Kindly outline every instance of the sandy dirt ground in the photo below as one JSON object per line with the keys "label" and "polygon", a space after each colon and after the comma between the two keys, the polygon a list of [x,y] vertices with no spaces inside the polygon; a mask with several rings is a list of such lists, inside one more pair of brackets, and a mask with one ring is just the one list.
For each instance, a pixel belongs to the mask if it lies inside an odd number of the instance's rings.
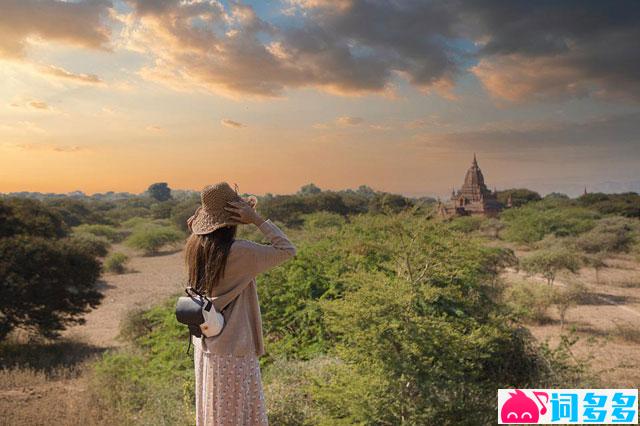
{"label": "sandy dirt ground", "polygon": [[[561,327],[557,311],[552,308],[549,313],[552,320],[549,324],[528,326],[534,336],[541,341],[547,340],[552,344],[557,343],[561,334],[566,333],[573,327],[576,331],[579,339],[572,351],[580,359],[589,359],[591,371],[597,374],[603,387],[634,388],[640,387],[640,264],[627,257],[622,256],[607,260],[608,267],[600,271],[597,283],[594,269],[586,268],[582,269],[579,274],[563,274],[556,279],[554,286],[562,286],[573,281],[586,285],[588,294],[587,301],[569,309],[566,315],[564,327]],[[544,280],[538,277],[527,277],[523,274],[510,271],[504,274],[507,283],[517,280],[525,280],[533,285],[549,286]],[[631,330],[625,334],[620,330]]]}
{"label": "sandy dirt ground", "polygon": [[121,321],[130,310],[150,307],[181,291],[185,280],[183,264],[183,256],[181,251],[166,252],[157,256],[141,257],[121,246],[114,246],[113,251],[123,252],[132,258],[127,266],[129,271],[122,275],[108,274],[103,275],[100,286],[104,296],[100,305],[85,316],[86,324],[74,326],[65,331],[64,336],[78,337],[94,345],[105,348],[116,347],[122,344],[117,338]]}

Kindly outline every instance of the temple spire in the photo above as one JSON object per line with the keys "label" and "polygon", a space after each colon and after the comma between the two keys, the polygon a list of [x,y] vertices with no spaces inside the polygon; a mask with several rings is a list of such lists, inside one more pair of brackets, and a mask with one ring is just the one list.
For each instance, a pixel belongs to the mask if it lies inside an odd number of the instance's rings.
{"label": "temple spire", "polygon": [[474,151],[473,162],[473,166],[478,167],[477,158],[476,159],[476,154]]}

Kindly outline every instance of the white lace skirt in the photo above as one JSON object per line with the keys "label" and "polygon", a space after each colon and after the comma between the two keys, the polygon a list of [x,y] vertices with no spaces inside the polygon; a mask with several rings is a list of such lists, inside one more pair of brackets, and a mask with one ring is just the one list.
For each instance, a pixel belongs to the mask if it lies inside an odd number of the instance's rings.
{"label": "white lace skirt", "polygon": [[196,426],[262,426],[268,424],[259,363],[256,355],[242,356],[203,353],[199,345],[194,345],[196,408]]}

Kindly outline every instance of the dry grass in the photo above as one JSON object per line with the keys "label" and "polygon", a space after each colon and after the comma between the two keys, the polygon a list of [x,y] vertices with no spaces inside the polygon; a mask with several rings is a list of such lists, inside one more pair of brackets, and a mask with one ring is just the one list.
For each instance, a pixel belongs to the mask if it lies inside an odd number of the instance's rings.
{"label": "dry grass", "polygon": [[64,339],[56,342],[23,342],[11,340],[0,343],[0,399],[1,425],[70,425],[109,424],[108,417],[103,415],[96,408],[87,392],[87,379],[84,372],[88,370],[87,366],[103,351],[80,340]]}
{"label": "dry grass", "polygon": [[[599,283],[596,282],[594,268],[583,268],[577,276],[567,275],[558,278],[556,286],[566,285],[568,281],[575,280],[584,284],[587,290],[566,314],[564,329],[559,324],[559,315],[555,306],[547,312],[551,321],[543,324],[529,324],[528,327],[539,341],[557,342],[562,334],[574,328],[580,338],[572,350],[577,357],[591,357],[591,372],[599,376],[602,387],[636,388],[640,383],[640,265],[636,260],[626,256],[618,256],[613,259],[607,259],[607,267],[600,271]],[[522,275],[510,270],[504,277],[507,283],[521,283],[523,279]],[[532,285],[541,284],[534,278],[525,278]]]}

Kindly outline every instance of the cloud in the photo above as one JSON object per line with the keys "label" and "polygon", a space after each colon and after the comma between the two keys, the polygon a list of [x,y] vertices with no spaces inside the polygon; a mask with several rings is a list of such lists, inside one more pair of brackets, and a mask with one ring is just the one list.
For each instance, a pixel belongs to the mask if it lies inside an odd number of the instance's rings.
{"label": "cloud", "polygon": [[46,75],[50,75],[59,78],[71,80],[76,82],[94,84],[98,84],[103,82],[97,75],[93,74],[74,73],[65,69],[51,65],[44,65],[38,67],[39,72]]}
{"label": "cloud", "polygon": [[152,132],[160,132],[164,130],[163,127],[162,127],[158,125],[150,125],[146,127],[146,130]]}
{"label": "cloud", "polygon": [[5,143],[4,146],[20,150],[27,151],[44,151],[65,153],[69,153],[83,151],[87,151],[90,149],[88,147],[79,145],[65,145],[42,143],[19,143],[15,144]]}
{"label": "cloud", "polygon": [[28,105],[31,107],[35,109],[42,110],[49,110],[50,108],[48,104],[44,101],[37,100],[33,100],[28,103]]}
{"label": "cloud", "polygon": [[618,145],[623,145],[631,147],[638,146],[640,131],[640,113],[598,117],[578,122],[566,122],[527,124],[495,124],[473,130],[458,132],[432,133],[420,134],[416,136],[414,145],[448,147],[454,149],[461,149],[508,152],[513,151],[535,151],[542,148],[567,147],[584,148],[597,146],[604,147]]}
{"label": "cloud", "polygon": [[586,96],[634,100],[640,100],[640,52],[637,47],[640,36],[640,2],[629,0],[614,0],[606,2],[595,0],[575,0],[532,2],[521,0],[505,2],[497,0],[464,1],[465,9],[462,14],[470,24],[470,35],[480,41],[479,62],[472,70],[493,96],[512,101],[544,100]]}
{"label": "cloud", "polygon": [[346,116],[341,116],[336,119],[336,123],[339,125],[344,126],[356,126],[362,124],[364,121],[364,119],[360,117]]}
{"label": "cloud", "polygon": [[449,37],[454,36],[451,26],[453,20],[446,7],[438,3],[412,2],[344,1],[332,6],[324,2],[299,2],[305,13],[300,25],[274,25],[259,18],[250,6],[233,3],[227,8],[218,2],[194,2],[129,0],[135,11],[134,19],[127,19],[126,33],[132,37],[129,48],[146,52],[154,58],[154,63],[142,69],[140,74],[145,78],[175,87],[196,87],[231,96],[279,97],[289,88],[311,87],[343,95],[374,93],[386,94],[390,91],[392,78],[400,73],[419,87],[448,86],[442,82],[452,81],[458,70],[458,53],[447,47]]}
{"label": "cloud", "polygon": [[219,122],[224,126],[232,128],[241,128],[246,127],[246,125],[242,123],[229,119],[224,118]]}
{"label": "cloud", "polygon": [[3,0],[0,16],[0,58],[19,59],[26,56],[29,41],[33,36],[45,40],[95,49],[104,49],[109,40],[110,31],[105,19],[108,11],[111,6],[111,2],[106,0],[85,0],[77,2],[73,2],[54,0]]}

